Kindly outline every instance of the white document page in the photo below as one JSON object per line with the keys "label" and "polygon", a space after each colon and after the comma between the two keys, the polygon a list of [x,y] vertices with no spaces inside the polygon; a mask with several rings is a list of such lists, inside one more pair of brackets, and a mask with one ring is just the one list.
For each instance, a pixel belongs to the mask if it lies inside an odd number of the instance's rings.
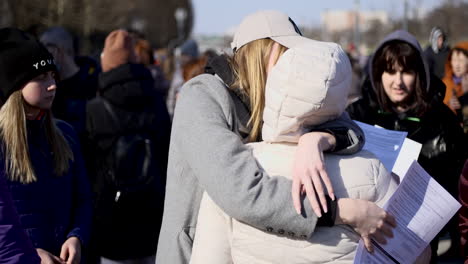
{"label": "white document page", "polygon": [[401,182],[406,173],[410,167],[414,160],[418,160],[419,155],[422,147],[422,144],[408,138],[405,138],[399,154],[395,163],[392,169],[392,172],[399,176]]}
{"label": "white document page", "polygon": [[400,150],[407,135],[407,132],[397,131],[380,128],[375,127],[368,124],[357,121],[354,121],[359,125],[363,131],[365,135],[365,144],[363,149],[367,150],[373,153],[384,165],[388,171],[392,171],[392,167],[393,168],[399,154]]}
{"label": "white document page", "polygon": [[454,198],[439,184],[414,160],[403,179],[399,187],[384,207],[387,211],[395,217],[397,221],[397,227],[393,229],[394,238],[388,239],[386,245],[381,245],[374,242],[375,249],[373,254],[368,253],[361,241],[358,247],[354,263],[413,263],[436,235],[458,210],[461,206],[459,202]]}

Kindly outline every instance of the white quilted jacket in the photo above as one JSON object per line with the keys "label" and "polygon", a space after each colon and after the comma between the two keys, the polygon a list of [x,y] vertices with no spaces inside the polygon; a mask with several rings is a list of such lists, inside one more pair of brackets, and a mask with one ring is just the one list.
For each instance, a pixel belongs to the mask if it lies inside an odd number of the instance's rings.
{"label": "white quilted jacket", "polygon": [[[351,67],[345,53],[338,44],[313,41],[311,40],[304,45],[290,49],[283,54],[268,76],[264,115],[263,142],[249,144],[260,166],[272,177],[285,177],[292,178],[293,162],[298,140],[307,127],[319,124],[335,118],[343,113],[351,80]],[[217,264],[230,263],[352,263],[359,238],[349,226],[341,225],[330,227],[317,227],[312,235],[307,241],[298,239],[298,234],[288,234],[280,235],[254,228],[229,217],[205,193],[200,208],[196,234],[192,254],[191,263]],[[379,161],[370,152],[362,151],[354,155],[344,156],[325,154],[326,169],[333,185],[337,197],[342,198],[346,197],[363,199],[375,202],[381,206],[386,202],[397,186],[396,182]]]}

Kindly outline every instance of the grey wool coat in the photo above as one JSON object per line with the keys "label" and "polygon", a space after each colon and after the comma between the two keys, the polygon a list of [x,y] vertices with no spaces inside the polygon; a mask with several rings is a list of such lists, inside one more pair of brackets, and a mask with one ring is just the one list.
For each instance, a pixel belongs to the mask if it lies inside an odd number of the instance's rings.
{"label": "grey wool coat", "polygon": [[[282,177],[271,177],[261,170],[254,158],[252,152],[244,145],[243,137],[249,133],[246,125],[249,118],[249,112],[239,98],[215,75],[203,74],[186,83],[179,97],[175,111],[172,128],[169,157],[164,214],[158,245],[156,264],[178,264],[189,263],[192,249],[192,242],[195,235],[199,208],[203,192],[206,191],[217,205],[231,217],[262,230],[287,236],[306,239],[311,236],[318,220],[307,201],[303,203],[304,210],[301,216],[295,212],[291,196],[292,181]],[[350,146],[338,152],[343,154],[354,153],[360,150],[364,142],[362,131],[345,113],[340,119],[326,123],[315,129],[327,129],[335,127],[349,127],[348,136],[352,142]]]}

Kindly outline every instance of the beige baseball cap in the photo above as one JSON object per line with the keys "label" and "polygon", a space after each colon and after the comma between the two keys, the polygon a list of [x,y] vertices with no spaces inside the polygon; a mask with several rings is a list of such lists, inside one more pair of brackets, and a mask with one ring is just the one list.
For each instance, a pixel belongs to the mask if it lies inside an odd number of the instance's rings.
{"label": "beige baseball cap", "polygon": [[285,14],[281,12],[273,10],[264,10],[249,15],[245,17],[237,29],[232,42],[231,43],[231,48],[235,52],[243,46],[248,43],[255,40],[267,38],[270,38],[286,47],[291,48],[307,40],[307,38],[303,37],[299,29],[292,19]]}

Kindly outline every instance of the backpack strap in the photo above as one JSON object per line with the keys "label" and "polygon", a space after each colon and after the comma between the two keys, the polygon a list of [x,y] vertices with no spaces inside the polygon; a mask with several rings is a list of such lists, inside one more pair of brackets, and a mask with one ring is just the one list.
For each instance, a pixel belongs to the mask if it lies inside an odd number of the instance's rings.
{"label": "backpack strap", "polygon": [[114,123],[117,127],[119,131],[122,131],[122,126],[117,115],[114,110],[113,107],[109,101],[102,97],[100,97],[106,110],[109,114]]}

